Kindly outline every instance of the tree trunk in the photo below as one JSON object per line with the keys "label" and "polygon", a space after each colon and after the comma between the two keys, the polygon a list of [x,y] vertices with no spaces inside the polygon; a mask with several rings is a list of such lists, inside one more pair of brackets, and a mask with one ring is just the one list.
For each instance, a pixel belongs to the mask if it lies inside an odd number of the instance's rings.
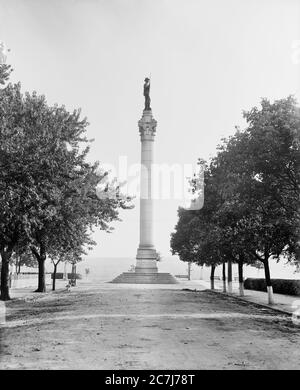
{"label": "tree trunk", "polygon": [[74,264],[72,264],[71,279],[71,284],[74,286],[76,286],[76,265]]}
{"label": "tree trunk", "polygon": [[243,260],[244,259],[240,258],[238,264],[239,281],[239,292],[240,296],[244,296],[244,288],[243,271]]}
{"label": "tree trunk", "polygon": [[40,249],[39,253],[35,248],[36,247],[31,247],[32,252],[35,256],[38,262],[38,286],[37,290],[34,291],[37,292],[46,292],[45,274],[45,270],[46,252],[44,244],[40,244]]}
{"label": "tree trunk", "polygon": [[200,280],[204,279],[203,278],[203,266],[202,264],[200,271]]}
{"label": "tree trunk", "polygon": [[228,260],[228,292],[231,293],[232,293],[232,261],[230,260]]}
{"label": "tree trunk", "polygon": [[211,265],[211,273],[210,277],[211,285],[211,289],[214,290],[214,277],[215,269],[215,265]]}
{"label": "tree trunk", "polygon": [[18,269],[17,274],[19,275],[20,274],[21,266],[20,261],[18,264]]}
{"label": "tree trunk", "polygon": [[226,264],[224,260],[223,265],[222,272],[223,288],[223,292],[227,293],[226,292]]}
{"label": "tree trunk", "polygon": [[9,261],[12,254],[12,250],[8,249],[6,250],[2,250],[1,253],[2,264],[1,269],[1,289],[0,300],[5,301],[10,300],[9,289]]}
{"label": "tree trunk", "polygon": [[265,256],[263,263],[264,263],[265,277],[266,284],[267,288],[268,298],[268,304],[274,304],[273,290],[270,276],[269,261],[267,256]]}
{"label": "tree trunk", "polygon": [[47,259],[41,258],[38,261],[38,270],[39,274],[38,275],[38,286],[37,290],[34,291],[37,292],[46,292],[45,274],[45,260]]}
{"label": "tree trunk", "polygon": [[63,278],[64,280],[68,280],[67,269],[67,262],[65,261],[64,267],[64,271]]}
{"label": "tree trunk", "polygon": [[57,268],[57,264],[54,264],[53,276],[52,285],[52,291],[55,291],[56,279]]}
{"label": "tree trunk", "polygon": [[188,280],[191,280],[191,262],[189,262],[188,265]]}

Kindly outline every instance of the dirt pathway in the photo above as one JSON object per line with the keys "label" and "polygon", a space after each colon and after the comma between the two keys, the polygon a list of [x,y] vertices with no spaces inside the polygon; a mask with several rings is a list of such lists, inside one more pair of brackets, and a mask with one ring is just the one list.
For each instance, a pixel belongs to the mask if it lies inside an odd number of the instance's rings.
{"label": "dirt pathway", "polygon": [[0,369],[294,369],[300,369],[300,328],[294,325],[288,316],[225,296],[215,294],[209,291],[189,291],[166,289],[154,289],[120,288],[116,285],[92,285],[75,288],[71,293],[59,292],[43,295],[30,294],[27,298],[19,298],[7,303],[7,320],[5,325],[0,328]]}

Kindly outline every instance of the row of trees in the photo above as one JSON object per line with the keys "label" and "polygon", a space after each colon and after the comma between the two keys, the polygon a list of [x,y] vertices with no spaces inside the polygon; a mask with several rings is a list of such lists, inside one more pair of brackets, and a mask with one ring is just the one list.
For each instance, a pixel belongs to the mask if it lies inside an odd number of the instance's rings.
{"label": "row of trees", "polygon": [[[299,265],[299,195],[300,173],[300,111],[293,97],[289,97],[272,103],[265,99],[261,100],[261,107],[243,113],[248,125],[244,131],[237,128],[235,134],[227,139],[223,139],[216,156],[208,163],[199,159],[204,168],[204,205],[201,210],[191,211],[179,209],[178,214],[179,219],[171,238],[171,247],[173,254],[178,254],[181,260],[211,266],[211,279],[213,280],[214,270],[217,265],[223,264],[223,279],[224,277],[225,263],[228,263],[228,279],[231,283],[231,262],[238,263],[240,290],[243,295],[243,264],[260,264],[264,266],[266,283],[269,295],[269,303],[273,303],[272,286],[269,264],[271,258],[277,259],[281,258]],[[191,183],[192,191],[196,190],[196,179]]]}
{"label": "row of trees", "polygon": [[9,265],[13,255],[24,256],[30,252],[37,261],[39,271],[37,292],[45,292],[45,259],[50,258],[56,266],[60,261],[78,261],[85,252],[95,244],[91,238],[91,233],[95,227],[110,232],[110,223],[118,218],[119,209],[132,207],[129,198],[100,196],[99,184],[107,174],[100,169],[98,162],[92,163],[87,161],[90,141],[86,137],[87,120],[81,117],[80,109],[70,112],[63,106],[49,106],[44,96],[40,96],[36,92],[22,94],[20,84],[7,83],[11,70],[9,65],[0,65],[0,84],[7,85],[0,90],[0,251],[2,263],[1,270],[1,300],[9,300]]}

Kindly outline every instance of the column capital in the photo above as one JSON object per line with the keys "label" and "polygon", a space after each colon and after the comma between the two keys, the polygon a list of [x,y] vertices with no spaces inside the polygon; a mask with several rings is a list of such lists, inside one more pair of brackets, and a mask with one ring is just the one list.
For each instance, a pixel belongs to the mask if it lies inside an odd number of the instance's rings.
{"label": "column capital", "polygon": [[152,111],[150,110],[144,110],[143,113],[142,117],[139,121],[138,123],[140,135],[141,137],[141,141],[148,140],[153,141],[156,131],[157,121],[153,118]]}

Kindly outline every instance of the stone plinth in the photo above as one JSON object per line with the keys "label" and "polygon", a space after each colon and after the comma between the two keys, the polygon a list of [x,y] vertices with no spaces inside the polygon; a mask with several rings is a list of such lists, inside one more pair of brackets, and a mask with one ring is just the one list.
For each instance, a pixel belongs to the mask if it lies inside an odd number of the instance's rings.
{"label": "stone plinth", "polygon": [[137,284],[175,284],[179,283],[171,274],[167,273],[148,273],[128,272],[124,272],[113,280],[111,283]]}

